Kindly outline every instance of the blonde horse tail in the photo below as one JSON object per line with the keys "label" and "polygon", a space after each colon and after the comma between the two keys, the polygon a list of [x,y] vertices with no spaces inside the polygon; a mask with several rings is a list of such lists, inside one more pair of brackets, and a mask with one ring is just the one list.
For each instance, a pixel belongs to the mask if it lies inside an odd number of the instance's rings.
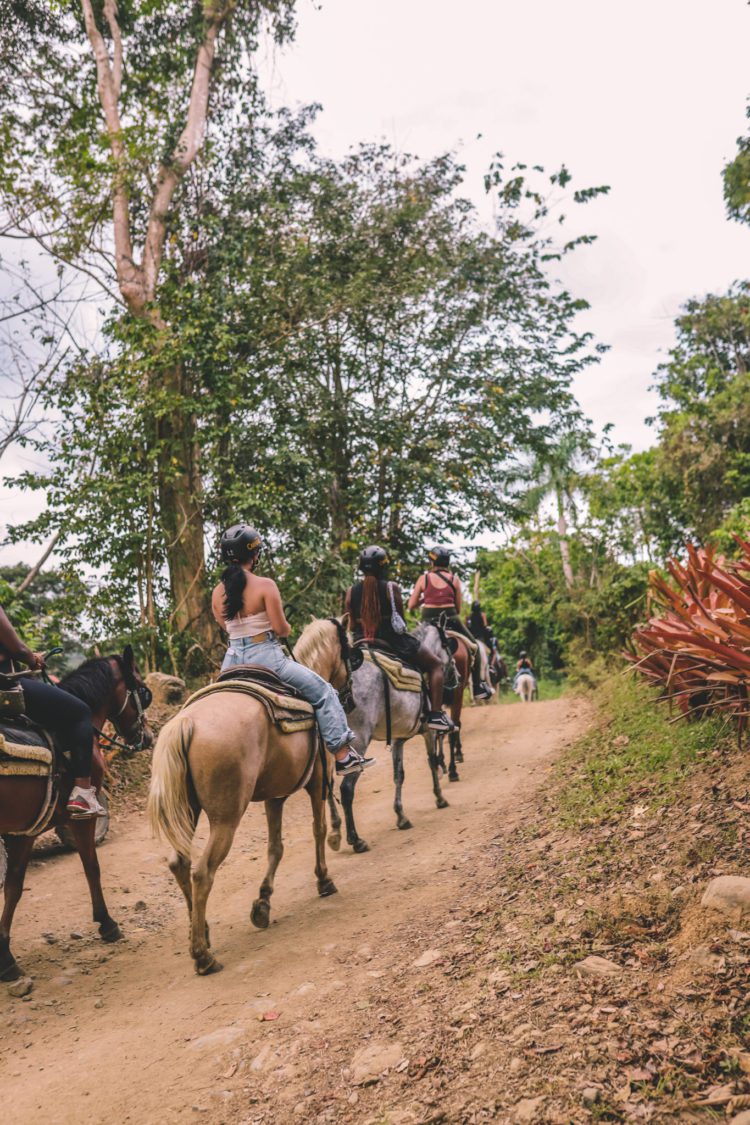
{"label": "blonde horse tail", "polygon": [[189,857],[195,824],[188,796],[188,764],[187,757],[194,731],[192,718],[177,715],[161,729],[153,754],[151,780],[147,808],[147,815],[153,834],[167,841],[179,855]]}

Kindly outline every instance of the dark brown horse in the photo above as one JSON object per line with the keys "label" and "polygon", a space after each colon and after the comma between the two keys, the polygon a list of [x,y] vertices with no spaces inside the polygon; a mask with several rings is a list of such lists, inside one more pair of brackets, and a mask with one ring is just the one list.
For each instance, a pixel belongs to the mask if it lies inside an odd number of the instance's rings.
{"label": "dark brown horse", "polygon": [[[448,734],[450,752],[448,771],[449,782],[460,781],[456,763],[463,762],[461,738],[461,719],[465,690],[471,678],[472,655],[466,642],[462,635],[457,632],[450,635],[457,640],[457,647],[453,657],[458,676],[458,685],[452,689],[447,689],[444,693],[444,701],[449,707],[451,720],[456,728]],[[445,768],[443,749],[444,735],[438,735],[438,758],[441,765]]]}
{"label": "dark brown horse", "polygon": [[[94,727],[101,729],[107,721],[112,723],[120,738],[135,750],[151,746],[154,739],[143,713],[150,697],[135,664],[132,647],[127,646],[123,654],[89,660],[64,678],[59,686],[88,704],[92,712]],[[0,981],[13,981],[23,975],[10,950],[10,932],[14,913],[22,894],[24,879],[35,837],[21,834],[36,822],[46,797],[47,779],[38,777],[0,777],[0,831],[7,853],[7,870],[4,888],[4,907],[0,921]],[[114,942],[122,937],[119,927],[109,914],[102,891],[99,866],[95,845],[96,818],[72,819],[65,810],[73,780],[61,773],[53,816],[44,829],[66,826],[70,830],[81,859],[91,895],[94,921],[99,923],[99,933],[104,941]],[[98,791],[102,784],[104,769],[101,751],[95,742],[92,781]]]}

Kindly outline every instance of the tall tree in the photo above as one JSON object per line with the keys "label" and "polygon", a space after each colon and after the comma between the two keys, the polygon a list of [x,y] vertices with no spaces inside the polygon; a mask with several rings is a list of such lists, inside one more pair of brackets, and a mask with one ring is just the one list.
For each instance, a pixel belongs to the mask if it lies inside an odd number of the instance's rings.
{"label": "tall tree", "polygon": [[251,101],[255,87],[249,63],[263,22],[268,16],[278,39],[290,34],[293,0],[147,0],[61,0],[53,5],[5,0],[0,103],[0,199],[5,212],[4,233],[33,239],[57,261],[87,272],[110,298],[121,302],[137,326],[141,351],[147,358],[140,375],[154,407],[151,436],[158,462],[158,514],[166,547],[176,628],[194,635],[199,643],[209,648],[214,633],[203,592],[205,560],[200,451],[196,438],[195,400],[202,390],[188,379],[179,340],[162,300],[161,286],[170,237],[184,198],[181,185],[201,152],[207,160],[206,140],[211,123],[229,128],[233,111]]}

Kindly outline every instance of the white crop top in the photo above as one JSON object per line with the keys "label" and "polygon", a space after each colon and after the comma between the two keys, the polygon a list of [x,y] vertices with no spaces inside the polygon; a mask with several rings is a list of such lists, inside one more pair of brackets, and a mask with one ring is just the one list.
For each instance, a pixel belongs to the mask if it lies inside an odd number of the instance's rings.
{"label": "white crop top", "polygon": [[254,636],[266,632],[272,631],[272,627],[265,609],[257,613],[243,617],[239,616],[225,622],[226,630],[230,639],[234,640],[249,636]]}

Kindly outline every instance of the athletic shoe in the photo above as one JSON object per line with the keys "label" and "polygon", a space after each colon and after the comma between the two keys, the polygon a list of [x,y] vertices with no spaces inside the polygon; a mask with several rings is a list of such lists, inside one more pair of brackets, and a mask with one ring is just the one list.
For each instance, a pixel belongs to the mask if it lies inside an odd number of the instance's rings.
{"label": "athletic shoe", "polygon": [[83,819],[106,816],[106,812],[97,800],[96,791],[93,787],[86,789],[76,786],[72,790],[66,806],[67,813],[74,819]]}
{"label": "athletic shoe", "polygon": [[451,719],[442,711],[429,712],[427,720],[427,729],[445,733],[449,733],[456,728]]}
{"label": "athletic shoe", "polygon": [[361,755],[355,750],[351,749],[345,758],[336,761],[335,766],[337,776],[344,776],[353,773],[361,773],[365,769],[377,763],[374,758],[366,758]]}

